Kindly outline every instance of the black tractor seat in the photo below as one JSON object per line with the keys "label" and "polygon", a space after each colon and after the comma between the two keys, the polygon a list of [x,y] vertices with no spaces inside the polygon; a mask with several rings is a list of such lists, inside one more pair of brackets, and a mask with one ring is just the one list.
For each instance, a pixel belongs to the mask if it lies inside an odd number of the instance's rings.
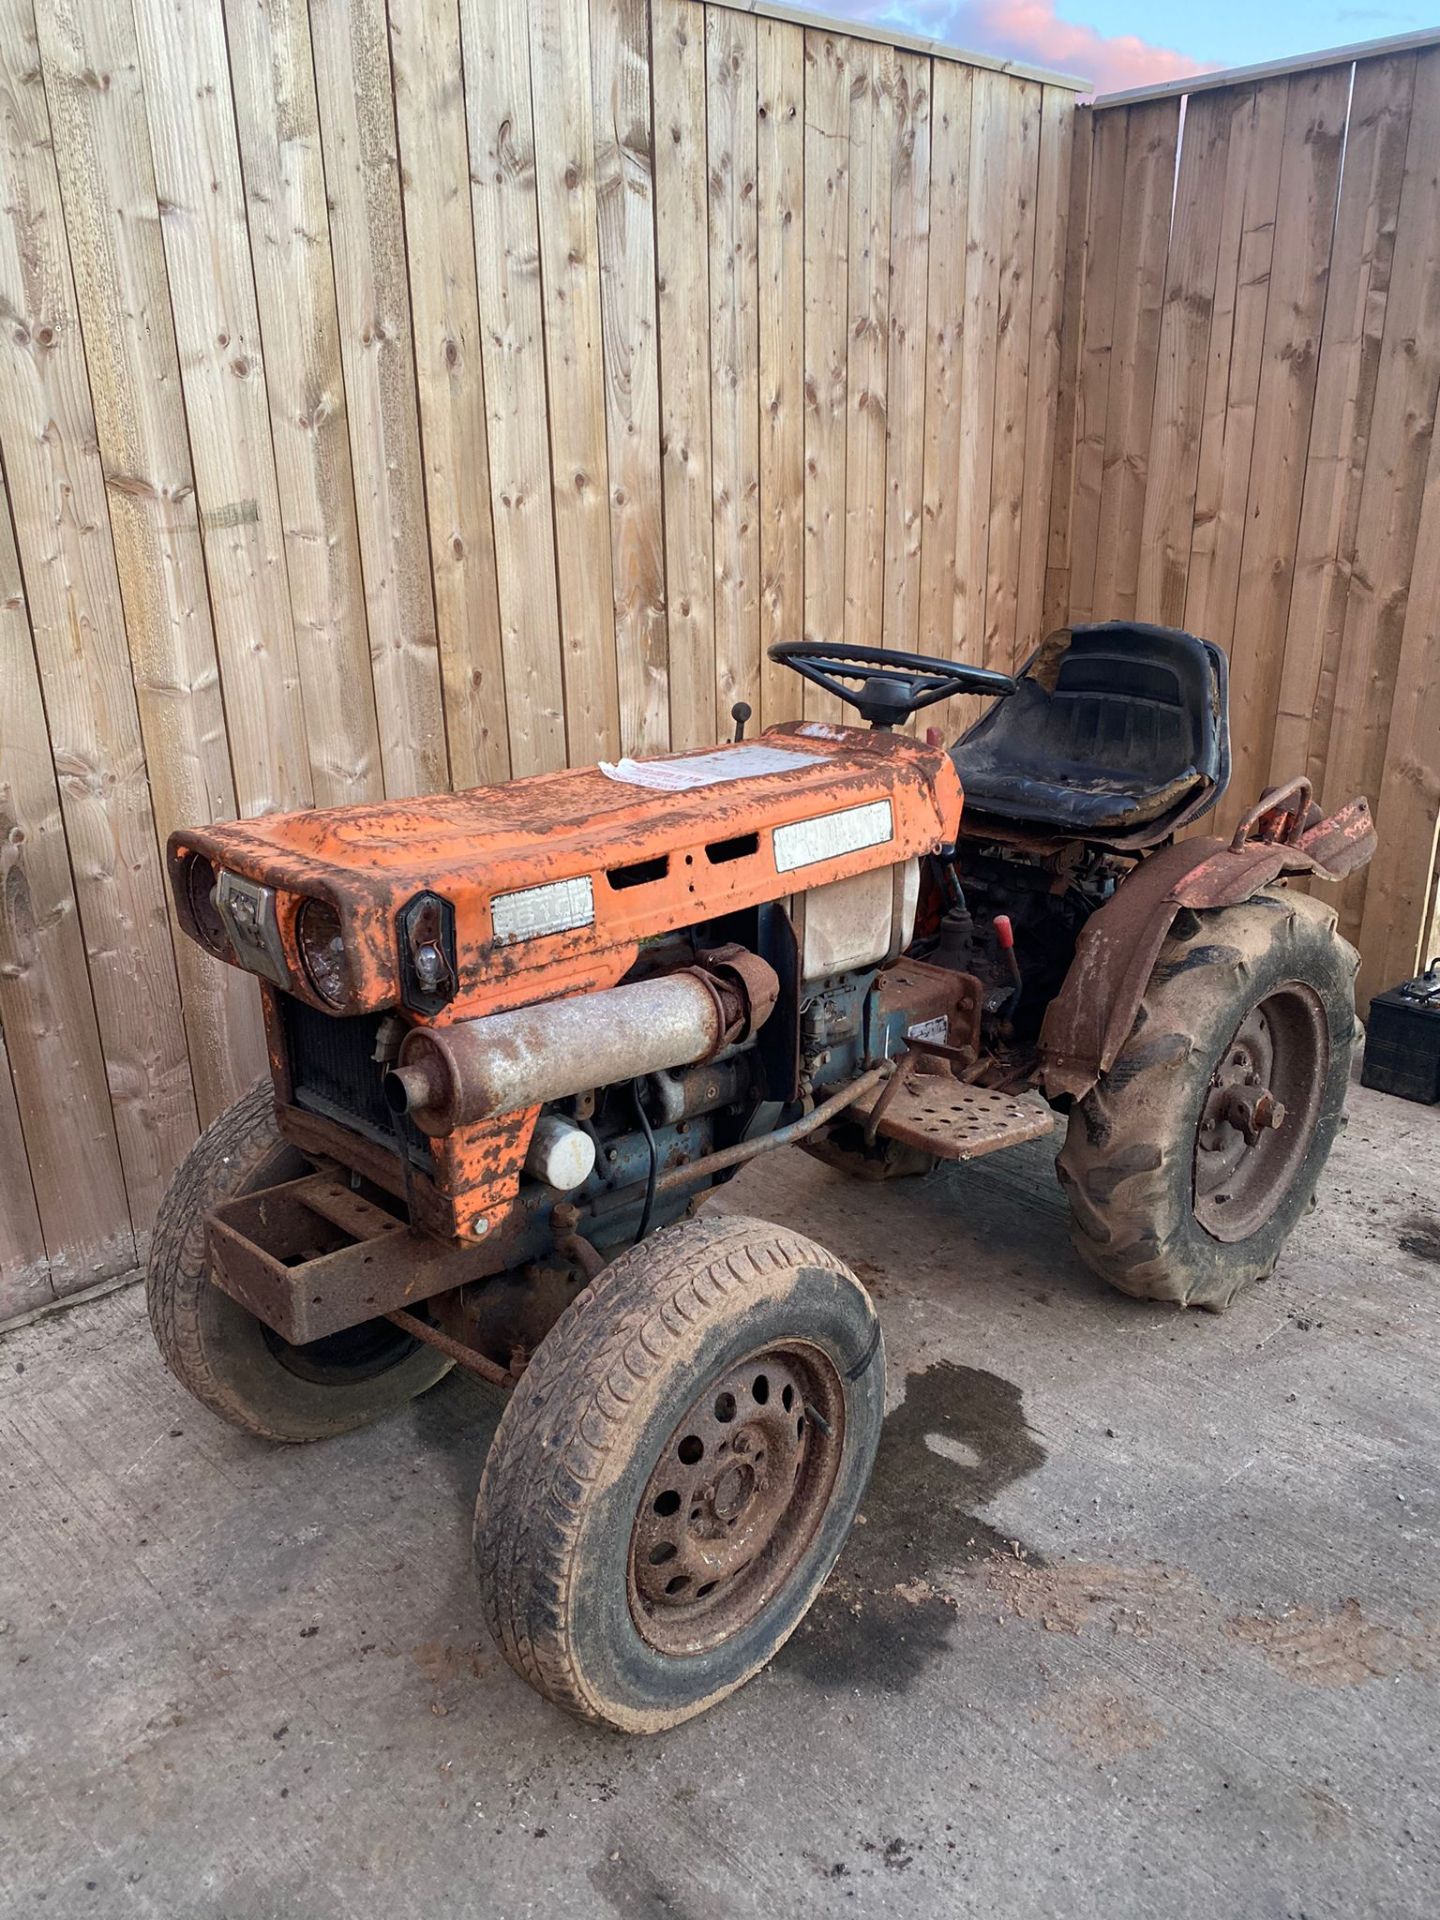
{"label": "black tractor seat", "polygon": [[1116,621],[1059,630],[1047,638],[1021,669],[1015,694],[995,702],[955,745],[951,755],[964,788],[966,812],[1120,846],[1150,845],[1214,807],[1230,776],[1227,661],[1217,647],[1180,630]]}

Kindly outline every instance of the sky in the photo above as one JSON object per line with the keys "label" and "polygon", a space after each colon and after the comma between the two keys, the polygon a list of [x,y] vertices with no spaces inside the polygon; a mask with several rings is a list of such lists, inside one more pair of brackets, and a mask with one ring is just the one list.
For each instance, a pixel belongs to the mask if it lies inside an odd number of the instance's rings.
{"label": "sky", "polygon": [[1092,80],[1100,93],[1154,84],[1210,68],[1243,66],[1372,39],[1408,33],[1437,24],[1437,11],[1408,11],[1402,6],[1366,6],[1326,0],[1211,0],[1202,8],[1181,0],[808,0],[821,12],[864,19],[953,43],[968,50],[1004,55]]}

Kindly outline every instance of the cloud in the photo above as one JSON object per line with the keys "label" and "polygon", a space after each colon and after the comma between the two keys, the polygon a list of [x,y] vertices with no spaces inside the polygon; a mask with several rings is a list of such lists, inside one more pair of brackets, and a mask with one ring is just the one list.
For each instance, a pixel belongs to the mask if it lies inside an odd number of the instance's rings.
{"label": "cloud", "polygon": [[830,0],[824,10],[947,41],[965,48],[1085,77],[1099,93],[1152,85],[1213,69],[1211,65],[1132,35],[1109,36],[1057,15],[1055,0]]}

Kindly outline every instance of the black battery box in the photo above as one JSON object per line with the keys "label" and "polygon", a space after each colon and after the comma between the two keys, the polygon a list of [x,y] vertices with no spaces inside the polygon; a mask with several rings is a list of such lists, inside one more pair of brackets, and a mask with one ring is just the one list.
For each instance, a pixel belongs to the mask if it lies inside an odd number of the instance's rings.
{"label": "black battery box", "polygon": [[1421,1103],[1440,1102],[1440,958],[1436,958],[1422,976],[1375,996],[1371,1001],[1361,1074],[1361,1085]]}

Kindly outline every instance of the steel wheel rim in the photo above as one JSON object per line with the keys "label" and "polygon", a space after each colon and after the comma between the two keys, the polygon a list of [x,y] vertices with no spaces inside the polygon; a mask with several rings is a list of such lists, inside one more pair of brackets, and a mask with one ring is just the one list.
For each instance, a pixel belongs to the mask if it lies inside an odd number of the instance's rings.
{"label": "steel wheel rim", "polygon": [[628,1585],[631,1616],[641,1637],[663,1654],[700,1653],[732,1637],[761,1613],[792,1574],[821,1527],[836,1482],[844,1444],[844,1394],[840,1376],[826,1355],[809,1345],[785,1342],[765,1347],[730,1365],[701,1390],[667,1439],[637,1508],[629,1548]]}
{"label": "steel wheel rim", "polygon": [[1319,1116],[1329,1065],[1328,1028],[1321,999],[1309,985],[1291,980],[1273,990],[1246,1013],[1215,1064],[1197,1125],[1193,1177],[1193,1206],[1197,1221],[1213,1239],[1230,1244],[1248,1238],[1271,1218],[1286,1196],[1308,1151]]}

